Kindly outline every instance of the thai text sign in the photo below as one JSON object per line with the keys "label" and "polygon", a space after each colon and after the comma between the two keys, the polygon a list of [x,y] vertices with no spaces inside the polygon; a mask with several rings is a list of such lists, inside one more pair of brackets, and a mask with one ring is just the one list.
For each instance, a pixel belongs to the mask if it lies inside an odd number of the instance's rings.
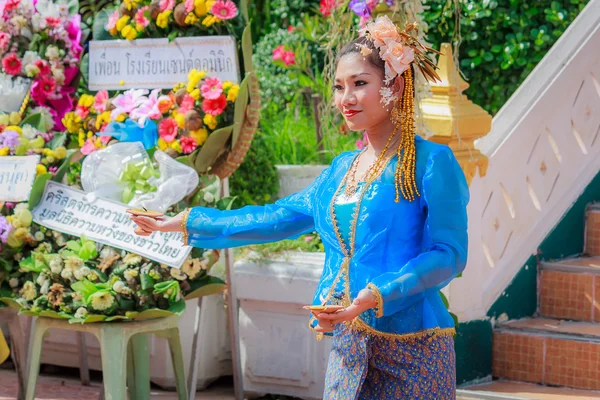
{"label": "thai text sign", "polygon": [[212,76],[238,83],[240,79],[237,56],[237,46],[234,38],[230,36],[180,37],[170,42],[166,39],[140,39],[133,41],[116,40],[112,41],[91,41],[89,45],[89,90],[113,90],[134,88],[138,89],[173,88],[177,83],[187,81],[187,75],[192,69],[203,70]]}
{"label": "thai text sign", "polygon": [[126,211],[128,207],[124,204],[101,198],[97,198],[91,203],[86,198],[86,193],[49,180],[46,186],[41,201],[33,211],[34,221],[39,224],[54,230],[77,236],[84,235],[90,239],[103,244],[112,246],[135,253],[152,260],[173,267],[179,268],[190,253],[191,247],[183,245],[181,233],[169,232],[155,232],[149,236],[139,236],[134,233],[135,225],[130,219]]}
{"label": "thai text sign", "polygon": [[36,176],[36,167],[40,160],[40,155],[34,155],[30,156],[20,156],[0,157],[0,201],[5,201],[18,202],[28,200],[33,183]]}

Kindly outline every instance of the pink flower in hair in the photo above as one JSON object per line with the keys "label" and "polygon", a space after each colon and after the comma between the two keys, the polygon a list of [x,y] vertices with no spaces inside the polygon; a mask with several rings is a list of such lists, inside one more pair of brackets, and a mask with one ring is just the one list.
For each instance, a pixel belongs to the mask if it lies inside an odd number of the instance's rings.
{"label": "pink flower in hair", "polygon": [[396,76],[400,75],[409,68],[414,59],[414,50],[408,46],[404,46],[399,42],[390,42],[387,46],[383,46],[380,51],[380,56],[386,63],[385,67],[386,71],[386,77],[390,80]]}

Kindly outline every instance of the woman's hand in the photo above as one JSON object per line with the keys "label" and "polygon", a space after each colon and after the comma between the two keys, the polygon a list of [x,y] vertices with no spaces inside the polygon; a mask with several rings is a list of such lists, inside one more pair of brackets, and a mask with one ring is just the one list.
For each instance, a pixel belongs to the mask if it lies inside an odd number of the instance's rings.
{"label": "woman's hand", "polygon": [[[327,332],[333,330],[333,326],[342,322],[353,320],[362,313],[377,306],[377,299],[374,293],[368,289],[361,290],[356,298],[350,306],[334,313],[313,313],[320,323],[316,327],[322,326],[322,329],[331,329],[322,331]],[[319,332],[316,328],[315,331]]]}
{"label": "woman's hand", "polygon": [[182,232],[183,228],[182,227],[183,212],[174,217],[161,217],[153,218],[145,216],[137,216],[133,215],[129,218],[137,225],[139,229],[136,229],[136,233],[141,236],[148,236],[157,231],[160,232]]}

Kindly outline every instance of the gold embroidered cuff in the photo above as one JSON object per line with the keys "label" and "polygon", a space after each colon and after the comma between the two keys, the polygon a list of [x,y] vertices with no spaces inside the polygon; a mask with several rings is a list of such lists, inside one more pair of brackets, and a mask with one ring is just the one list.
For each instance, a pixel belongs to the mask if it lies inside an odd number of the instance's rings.
{"label": "gold embroidered cuff", "polygon": [[183,237],[183,241],[184,245],[188,245],[189,243],[189,237],[187,229],[187,222],[189,214],[191,211],[190,207],[183,212],[181,223],[181,229]]}
{"label": "gold embroidered cuff", "polygon": [[378,318],[382,317],[384,314],[383,303],[383,299],[381,294],[377,286],[376,286],[371,283],[367,284],[367,289],[372,291],[376,298],[377,305],[375,309],[375,317]]}

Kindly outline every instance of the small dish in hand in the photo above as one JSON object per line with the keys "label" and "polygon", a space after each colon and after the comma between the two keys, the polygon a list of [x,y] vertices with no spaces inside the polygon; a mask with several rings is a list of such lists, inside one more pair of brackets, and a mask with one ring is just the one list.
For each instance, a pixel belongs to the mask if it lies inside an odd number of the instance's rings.
{"label": "small dish in hand", "polygon": [[314,311],[316,311],[326,313],[333,313],[341,310],[345,308],[344,306],[338,305],[313,305],[309,306],[304,306],[303,308],[307,310]]}
{"label": "small dish in hand", "polygon": [[153,218],[158,218],[164,216],[164,213],[156,211],[151,211],[144,209],[127,209],[126,212],[134,216],[143,216]]}

